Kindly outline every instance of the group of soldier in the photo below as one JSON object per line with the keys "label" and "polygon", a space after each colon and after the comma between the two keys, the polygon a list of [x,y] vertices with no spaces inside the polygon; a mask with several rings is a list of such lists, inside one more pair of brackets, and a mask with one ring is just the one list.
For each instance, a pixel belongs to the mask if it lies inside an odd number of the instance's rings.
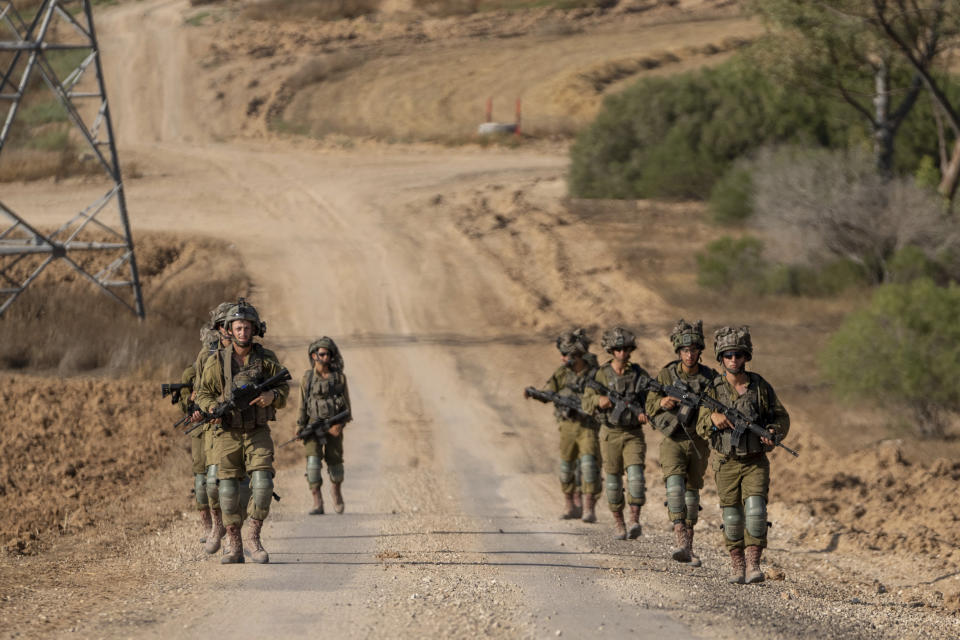
{"label": "group of soldier", "polygon": [[[564,333],[555,342],[563,361],[541,391],[528,387],[524,397],[553,398],[560,434],[560,479],[565,508],[561,518],[596,522],[595,505],[604,488],[613,517],[616,539],[635,539],[641,535],[640,511],[645,502],[645,440],[643,428],[646,424],[661,431],[660,461],[666,489],[666,511],[676,539],[670,554],[673,559],[699,568],[701,561],[692,546],[700,509],[700,493],[712,448],[715,478],[722,514],[724,543],[731,558],[730,582],[741,584],[763,582],[760,559],[767,542],[767,508],[770,468],[767,453],[787,435],[790,418],[768,381],[745,368],[754,353],[749,327],[723,327],[715,331],[713,349],[721,369],[720,373],[700,361],[706,346],[701,321],[692,324],[680,319],[669,336],[677,358],[664,366],[651,386],[647,372],[630,358],[637,345],[634,334],[621,326],[604,331],[600,345],[612,357],[602,365],[589,350],[590,342],[582,328]],[[700,403],[682,402],[680,397],[648,390],[650,386],[685,390],[679,396],[712,398],[767,431],[738,433],[728,415]],[[624,516],[625,505],[629,507],[628,521]]]}
{"label": "group of soldier", "polygon": [[[211,311],[210,322],[201,329],[202,347],[193,364],[184,370],[181,382],[191,393],[179,395],[180,406],[191,437],[195,500],[203,529],[204,552],[213,555],[223,548],[221,564],[244,563],[242,525],[248,521],[250,559],[258,564],[270,562],[260,536],[274,496],[274,445],[269,424],[286,404],[289,393],[288,375],[274,352],[253,339],[264,336],[266,328],[256,309],[242,298],[236,303],[224,302]],[[343,455],[343,430],[349,419],[350,403],[342,356],[334,341],[325,335],[309,344],[310,367],[302,374],[298,439],[303,441],[306,457],[306,476],[314,502],[309,514],[323,514],[321,463],[326,462],[335,512],[345,511],[341,488],[344,478]],[[256,396],[237,403],[238,390],[255,389]],[[331,416],[345,416],[340,422],[324,425]],[[323,430],[306,428],[314,424],[323,424]],[[278,381],[261,390],[267,380]]]}

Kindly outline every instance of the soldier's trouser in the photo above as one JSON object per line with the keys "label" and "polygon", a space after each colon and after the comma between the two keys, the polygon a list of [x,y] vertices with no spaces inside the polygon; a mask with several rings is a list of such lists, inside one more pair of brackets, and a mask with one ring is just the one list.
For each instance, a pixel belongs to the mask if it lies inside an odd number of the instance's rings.
{"label": "soldier's trouser", "polygon": [[645,502],[645,491],[644,470],[646,447],[643,431],[639,428],[627,430],[610,428],[605,425],[600,429],[599,440],[604,469],[607,498],[611,511],[619,511],[624,508],[623,485],[623,475],[626,470],[628,477],[629,504],[642,506]]}
{"label": "soldier's trouser", "polygon": [[203,433],[203,443],[205,455],[206,467],[206,490],[209,505],[211,509],[220,509],[219,498],[219,488],[217,482],[218,460],[215,448],[215,438],[212,428],[206,427]]}
{"label": "soldier's trouser", "polygon": [[765,547],[767,543],[766,531],[767,527],[766,503],[769,489],[769,461],[765,453],[761,453],[747,458],[734,459],[718,458],[714,461],[715,479],[723,517],[725,545],[729,549],[754,545]]}
{"label": "soldier's trouser", "polygon": [[206,453],[204,447],[204,442],[203,433],[195,431],[191,437],[192,472],[195,478],[194,493],[198,510],[208,509],[209,505],[205,489],[205,482],[197,479],[201,476],[205,476],[206,470]]}
{"label": "soldier's trouser", "polygon": [[[597,495],[601,492],[601,485],[599,479],[599,464],[600,456],[598,436],[596,431],[571,421],[560,421],[558,427],[560,434],[560,457],[559,474],[563,493],[570,494],[577,490],[576,473],[577,463],[580,462],[580,488],[582,493]],[[590,459],[584,460],[588,455]]]}
{"label": "soldier's trouser", "polygon": [[343,454],[343,432],[338,436],[327,436],[323,445],[314,437],[307,438],[304,442],[304,452],[307,457],[307,476],[309,487],[313,489],[322,486],[322,479],[320,475],[321,461],[326,462],[329,476],[331,481],[336,483],[343,482],[344,477]]}
{"label": "soldier's trouser", "polygon": [[[217,476],[219,480],[219,495],[224,525],[242,525],[239,481],[249,473],[250,479],[251,497],[248,504],[248,516],[260,520],[265,519],[269,511],[272,488],[274,446],[268,426],[264,425],[249,431],[216,429],[216,449],[219,461]],[[267,498],[263,500],[264,492]]]}
{"label": "soldier's trouser", "polygon": [[667,505],[668,517],[672,523],[682,519],[688,526],[692,526],[697,522],[699,513],[699,492],[703,485],[703,480],[708,463],[710,450],[708,442],[700,438],[677,441],[665,436],[660,442],[660,460],[663,474],[667,489]]}

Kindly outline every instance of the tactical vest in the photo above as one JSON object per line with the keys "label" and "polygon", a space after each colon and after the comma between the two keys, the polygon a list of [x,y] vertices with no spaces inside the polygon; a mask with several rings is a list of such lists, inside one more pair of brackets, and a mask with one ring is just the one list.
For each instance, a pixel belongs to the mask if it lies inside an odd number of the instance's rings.
{"label": "tactical vest", "polygon": [[[258,343],[254,343],[251,350],[246,364],[238,368],[233,357],[233,347],[229,346],[219,350],[219,355],[222,368],[222,380],[223,384],[220,398],[221,402],[225,401],[230,393],[243,386],[257,384],[270,377],[266,367],[263,347]],[[273,407],[249,406],[241,410],[232,412],[223,418],[223,428],[228,429],[251,430],[257,427],[266,425],[268,421],[275,421],[275,411]]]}
{"label": "tactical vest", "polygon": [[[640,366],[635,363],[630,363],[624,375],[620,376],[613,369],[611,363],[607,362],[600,368],[606,372],[607,388],[621,395],[628,401],[642,406],[645,402],[646,392],[636,392],[637,379],[642,375]],[[629,409],[625,410],[619,417],[618,421],[613,421],[613,407],[611,409],[604,411],[605,422],[608,426],[616,428],[630,428],[637,429],[641,428],[637,413]]]}
{"label": "tactical vest", "polygon": [[347,409],[347,405],[345,393],[346,387],[346,380],[344,374],[336,370],[327,379],[315,374],[314,369],[310,369],[308,373],[306,405],[308,415],[311,421],[331,417]]}
{"label": "tactical vest", "polygon": [[[697,438],[695,427],[700,408],[687,405],[682,405],[671,410],[665,410],[654,416],[652,420],[654,427],[661,431],[664,435],[676,441],[689,440],[691,436]],[[695,394],[700,394],[706,391],[719,374],[711,368],[701,364],[697,375],[685,378],[681,378],[679,371],[681,364],[678,359],[667,364],[664,369],[668,376],[671,386],[681,379]]]}
{"label": "tactical vest", "polygon": [[[737,392],[727,383],[724,376],[718,375],[713,384],[719,402],[738,410],[755,423],[765,425],[769,416],[769,402],[760,379],[756,374],[748,372],[749,380],[747,391],[742,395],[737,396]],[[710,437],[712,447],[724,456],[739,457],[752,456],[772,449],[761,442],[760,437],[749,431],[745,432],[736,448],[732,445],[732,429],[714,430]]]}
{"label": "tactical vest", "polygon": [[[586,381],[594,377],[597,370],[596,366],[590,367],[588,364],[588,368],[581,374],[578,374],[568,367],[565,366],[560,369],[564,372],[562,383],[564,385],[558,390],[558,395],[572,397],[580,401],[586,386]],[[561,407],[554,405],[554,414],[560,420],[564,420],[568,421],[575,420],[596,428],[596,423],[591,419],[582,419],[572,410],[565,407]]]}

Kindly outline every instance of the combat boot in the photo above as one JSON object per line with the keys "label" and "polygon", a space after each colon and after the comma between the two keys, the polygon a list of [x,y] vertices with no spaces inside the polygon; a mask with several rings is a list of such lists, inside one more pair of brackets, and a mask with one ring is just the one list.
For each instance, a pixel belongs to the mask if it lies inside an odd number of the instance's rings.
{"label": "combat boot", "polygon": [[580,490],[576,489],[573,494],[574,515],[572,519],[579,519],[582,515],[582,509],[583,505],[582,498],[582,494]]}
{"label": "combat boot", "polygon": [[201,519],[202,533],[200,540],[201,543],[205,543],[212,527],[212,518],[209,507],[205,507],[199,511],[200,519]]}
{"label": "combat boot", "polygon": [[686,544],[686,550],[690,559],[688,563],[690,566],[697,567],[703,566],[700,557],[694,552],[692,547],[694,535],[694,528],[691,526],[686,526],[685,529],[686,534],[685,538]]}
{"label": "combat boot", "polygon": [[745,572],[745,581],[747,584],[758,583],[764,581],[765,577],[760,568],[760,561],[762,553],[762,548],[758,545],[746,546],[745,553],[745,559],[746,563]]}
{"label": "combat boot", "polygon": [[623,510],[613,511],[612,513],[615,523],[615,534],[614,538],[618,540],[626,540],[627,536],[627,532],[624,521]]}
{"label": "combat boot", "polygon": [[260,536],[263,524],[262,520],[251,518],[249,530],[252,549],[251,558],[255,563],[265,564],[269,562],[269,555],[262,545]]}
{"label": "combat boot", "polygon": [[640,505],[629,505],[631,526],[628,532],[628,539],[635,539],[641,536],[642,530],[640,523],[639,525]]}
{"label": "combat boot", "polygon": [[245,563],[244,559],[241,530],[241,525],[229,525],[226,530],[227,542],[225,546],[227,551],[221,558],[221,564]]}
{"label": "combat boot", "polygon": [[595,523],[597,519],[595,514],[596,496],[592,494],[583,494],[583,508],[582,521],[588,523]]}
{"label": "combat boot", "polygon": [[728,578],[728,582],[736,584],[744,584],[745,580],[745,561],[744,548],[736,547],[730,550],[731,566],[731,571]]}
{"label": "combat boot", "polygon": [[564,493],[564,511],[559,518],[565,520],[578,518],[576,514],[576,507],[574,503],[573,494]]}
{"label": "combat boot", "polygon": [[341,491],[341,482],[332,482],[331,492],[334,502],[334,509],[337,514],[343,514],[345,506]]}
{"label": "combat boot", "polygon": [[675,546],[671,550],[671,556],[673,560],[685,563],[689,562],[691,559],[688,551],[686,539],[686,528],[681,520],[673,523],[673,530],[675,537]]}
{"label": "combat boot", "polygon": [[310,515],[320,515],[324,514],[324,507],[321,489],[319,486],[311,489],[311,493],[314,501],[314,507],[307,513]]}
{"label": "combat boot", "polygon": [[227,531],[223,524],[222,517],[222,510],[218,509],[211,509],[211,527],[204,546],[204,551],[208,554],[214,554],[221,548],[221,540]]}

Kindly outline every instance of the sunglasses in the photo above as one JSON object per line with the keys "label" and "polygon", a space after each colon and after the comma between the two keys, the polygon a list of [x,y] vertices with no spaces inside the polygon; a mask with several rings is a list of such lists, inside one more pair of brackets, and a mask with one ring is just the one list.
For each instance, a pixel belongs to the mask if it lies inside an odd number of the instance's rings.
{"label": "sunglasses", "polygon": [[744,358],[747,356],[743,352],[735,351],[730,352],[725,352],[720,356],[724,359],[737,359]]}
{"label": "sunglasses", "polygon": [[330,352],[319,352],[319,351],[315,353],[318,358],[328,357],[332,356]]}

